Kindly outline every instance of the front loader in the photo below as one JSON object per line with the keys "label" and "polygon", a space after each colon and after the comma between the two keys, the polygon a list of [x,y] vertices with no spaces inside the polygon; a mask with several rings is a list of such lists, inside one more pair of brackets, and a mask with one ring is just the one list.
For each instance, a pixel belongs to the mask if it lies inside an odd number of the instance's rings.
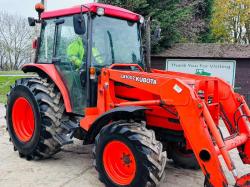
{"label": "front loader", "polygon": [[[142,16],[121,8],[98,3],[92,3],[66,9],[44,12],[41,4],[35,6],[39,14],[39,19],[29,18],[30,26],[41,25],[40,37],[33,43],[36,50],[36,57],[33,64],[27,64],[22,67],[23,72],[34,72],[38,75],[34,77],[17,80],[9,92],[6,111],[7,129],[10,135],[10,139],[19,155],[29,160],[48,158],[60,151],[64,145],[72,143],[74,138],[82,140],[84,144],[93,144],[94,165],[99,174],[99,179],[108,187],[119,187],[123,186],[132,187],[159,186],[163,178],[166,161],[168,157],[181,166],[188,168],[200,168],[204,174],[204,187],[224,187],[229,185],[224,173],[219,156],[225,161],[228,171],[232,173],[237,187],[250,187],[250,175],[239,176],[235,165],[229,154],[230,150],[237,149],[244,164],[250,164],[250,134],[249,125],[250,111],[243,97],[233,91],[232,87],[223,80],[215,77],[210,77],[158,70],[150,68],[150,63],[144,61],[141,33],[144,27],[144,20]],[[230,135],[225,138],[221,132],[221,119]],[[148,57],[151,52],[147,51]]]}

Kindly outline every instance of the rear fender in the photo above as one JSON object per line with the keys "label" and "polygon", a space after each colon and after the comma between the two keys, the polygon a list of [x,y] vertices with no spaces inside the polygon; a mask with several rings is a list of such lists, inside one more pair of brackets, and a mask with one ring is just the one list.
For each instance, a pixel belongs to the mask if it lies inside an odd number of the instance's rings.
{"label": "rear fender", "polygon": [[131,119],[138,120],[145,120],[145,110],[148,110],[148,108],[141,106],[127,106],[123,107],[118,107],[110,110],[104,113],[99,117],[95,120],[95,121],[91,126],[88,132],[88,137],[87,135],[86,143],[93,143],[95,138],[100,131],[104,126],[108,124],[112,121],[125,120]]}
{"label": "rear fender", "polygon": [[68,91],[66,87],[54,64],[27,64],[22,67],[22,71],[26,73],[29,72],[34,72],[39,74],[40,75],[47,75],[56,85],[60,91],[60,92],[62,95],[64,102],[66,110],[66,112],[72,112],[72,107],[70,101],[70,97]]}

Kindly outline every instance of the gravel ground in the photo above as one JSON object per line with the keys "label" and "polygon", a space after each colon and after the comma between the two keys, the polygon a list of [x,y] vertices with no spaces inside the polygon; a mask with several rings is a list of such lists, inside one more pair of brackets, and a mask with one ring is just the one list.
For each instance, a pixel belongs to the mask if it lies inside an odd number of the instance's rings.
{"label": "gravel ground", "polygon": [[[5,130],[6,124],[4,119],[5,111],[3,105],[0,104],[0,187],[9,186],[23,186],[27,187],[36,185],[37,186],[55,187],[60,186],[69,186],[104,187],[104,186],[98,179],[96,170],[92,166],[91,146],[84,146],[77,142],[73,145],[64,147],[63,151],[57,154],[52,158],[41,161],[28,161],[19,158],[18,153],[13,151],[13,146],[8,140],[8,135]],[[161,187],[196,187],[203,186],[204,177],[201,171],[189,170],[177,168],[173,165],[172,161],[168,160],[166,168],[166,176]],[[231,155],[237,166],[239,174],[245,174],[250,171],[250,166],[243,165],[236,151],[232,151]],[[227,172],[227,176],[232,186],[234,183],[231,174]]]}

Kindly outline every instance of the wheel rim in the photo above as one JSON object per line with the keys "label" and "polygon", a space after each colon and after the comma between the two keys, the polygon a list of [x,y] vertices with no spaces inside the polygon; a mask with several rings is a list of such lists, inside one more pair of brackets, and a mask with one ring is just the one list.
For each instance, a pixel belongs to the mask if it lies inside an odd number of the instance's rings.
{"label": "wheel rim", "polygon": [[104,168],[110,179],[114,182],[119,185],[129,185],[133,180],[135,176],[136,172],[136,165],[135,158],[132,151],[131,150],[126,144],[122,142],[117,140],[113,140],[107,144],[104,150],[103,157]]}
{"label": "wheel rim", "polygon": [[16,135],[19,140],[23,142],[28,142],[32,137],[34,132],[35,126],[35,120],[33,110],[31,105],[28,100],[23,97],[19,97],[15,102],[12,109],[12,116],[13,128]]}

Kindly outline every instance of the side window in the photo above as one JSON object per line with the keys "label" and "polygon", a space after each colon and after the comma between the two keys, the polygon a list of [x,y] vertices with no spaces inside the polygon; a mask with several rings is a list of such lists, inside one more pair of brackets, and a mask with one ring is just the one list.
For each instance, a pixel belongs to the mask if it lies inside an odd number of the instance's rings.
{"label": "side window", "polygon": [[52,62],[53,50],[54,37],[55,29],[55,25],[54,20],[46,20],[43,25],[42,27],[41,34],[41,40],[39,52],[38,58],[38,62],[41,63],[50,63]]}
{"label": "side window", "polygon": [[[56,57],[61,60],[60,61],[60,62],[65,64],[72,65],[74,70],[75,69],[79,69],[82,67],[82,63],[87,61],[86,60],[86,46],[84,41],[83,40],[81,35],[77,35],[74,30],[73,21],[73,17],[71,16],[69,17],[65,17],[64,19],[64,23],[61,25],[58,38],[56,49]],[[84,39],[87,36],[83,36]],[[86,17],[85,20],[86,22]]]}

